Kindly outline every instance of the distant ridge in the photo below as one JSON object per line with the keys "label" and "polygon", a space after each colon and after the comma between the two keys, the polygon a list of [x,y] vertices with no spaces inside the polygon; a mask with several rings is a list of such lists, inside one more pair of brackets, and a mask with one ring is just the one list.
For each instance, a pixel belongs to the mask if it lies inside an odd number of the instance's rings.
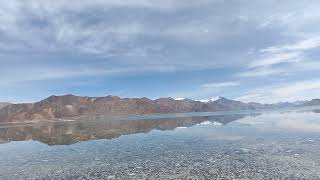
{"label": "distant ridge", "polygon": [[313,99],[313,100],[306,102],[300,105],[301,106],[315,106],[320,105],[320,99]]}
{"label": "distant ridge", "polygon": [[[8,104],[0,110],[0,122],[19,122],[28,120],[35,121],[49,120],[69,118],[76,118],[82,116],[108,116],[131,115],[136,115],[160,113],[172,113],[195,112],[209,112],[235,110],[251,110],[271,108],[296,106],[296,104],[292,103],[269,104],[251,103],[246,103],[239,101],[232,100],[222,97],[214,101],[203,102],[187,99],[176,100],[170,97],[153,100],[144,97],[142,98],[121,98],[117,96],[94,97],[78,96],[67,94],[69,95],[57,96],[51,96],[41,101],[35,103],[13,104]],[[316,105],[320,105],[320,100],[315,99],[311,101],[306,102],[298,106]]]}

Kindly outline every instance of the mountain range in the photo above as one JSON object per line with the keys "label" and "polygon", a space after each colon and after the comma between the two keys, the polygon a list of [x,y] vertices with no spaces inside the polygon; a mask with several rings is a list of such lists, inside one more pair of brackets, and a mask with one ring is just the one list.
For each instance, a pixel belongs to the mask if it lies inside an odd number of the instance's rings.
{"label": "mountain range", "polygon": [[320,99],[315,99],[310,101],[295,103],[262,104],[258,103],[246,103],[221,97],[218,100],[205,102],[197,101],[189,99],[176,100],[172,98],[161,98],[154,100],[146,98],[121,98],[116,96],[92,97],[69,95],[64,95],[62,96],[51,96],[41,101],[34,103],[12,104],[6,104],[5,107],[0,108],[0,122],[11,122],[36,121],[76,118],[83,116],[118,116],[137,115],[161,113],[173,113],[196,112],[210,112],[219,111],[242,110],[253,110],[286,107],[320,105]]}

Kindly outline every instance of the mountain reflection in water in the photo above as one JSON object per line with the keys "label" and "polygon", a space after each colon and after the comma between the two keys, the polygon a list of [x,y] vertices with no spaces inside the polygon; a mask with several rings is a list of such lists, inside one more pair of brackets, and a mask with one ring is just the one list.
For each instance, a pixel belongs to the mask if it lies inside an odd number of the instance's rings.
{"label": "mountain reflection in water", "polygon": [[188,127],[205,122],[220,123],[224,125],[233,121],[246,117],[247,115],[236,114],[232,115],[220,115],[212,116],[190,117],[167,118],[135,120],[120,120],[89,117],[87,121],[57,122],[34,124],[30,125],[30,124],[12,126],[0,127],[0,143],[4,143],[12,141],[19,141],[34,140],[50,145],[64,145],[73,144],[82,141],[101,139],[111,139],[120,137],[122,135],[126,135],[140,133],[146,133],[155,130],[159,130],[163,131],[168,130],[172,130],[179,127]]}
{"label": "mountain reflection in water", "polygon": [[318,108],[283,109],[260,112],[253,111],[219,112],[225,114],[208,113],[156,114],[144,116],[124,117],[83,117],[73,121],[69,120],[50,122],[29,122],[0,124],[0,155],[0,179],[12,180],[21,179],[320,179],[320,116]]}

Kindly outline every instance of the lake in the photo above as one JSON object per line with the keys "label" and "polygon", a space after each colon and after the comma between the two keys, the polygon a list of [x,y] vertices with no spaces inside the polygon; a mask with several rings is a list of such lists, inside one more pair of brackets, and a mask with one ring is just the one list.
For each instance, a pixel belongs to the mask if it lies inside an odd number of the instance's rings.
{"label": "lake", "polygon": [[208,113],[160,114],[155,115],[111,118],[103,117],[89,117],[76,121],[67,120],[61,121],[37,123],[9,123],[0,125],[0,179],[125,179],[320,179],[320,108],[310,107],[311,108],[290,109],[266,111],[243,111]]}

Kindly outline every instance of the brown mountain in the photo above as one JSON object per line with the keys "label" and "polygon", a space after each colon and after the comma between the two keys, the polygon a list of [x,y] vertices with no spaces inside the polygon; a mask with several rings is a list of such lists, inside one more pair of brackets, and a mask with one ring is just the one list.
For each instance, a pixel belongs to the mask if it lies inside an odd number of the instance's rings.
{"label": "brown mountain", "polygon": [[26,121],[27,120],[49,120],[85,116],[110,116],[133,115],[137,115],[159,113],[169,113],[190,112],[209,111],[207,104],[198,101],[182,100],[175,100],[171,98],[162,98],[155,100],[151,100],[147,98],[121,98],[116,96],[96,97],[85,97],[70,95],[63,96],[52,96],[39,102],[26,104],[12,104],[0,109],[0,122]]}

